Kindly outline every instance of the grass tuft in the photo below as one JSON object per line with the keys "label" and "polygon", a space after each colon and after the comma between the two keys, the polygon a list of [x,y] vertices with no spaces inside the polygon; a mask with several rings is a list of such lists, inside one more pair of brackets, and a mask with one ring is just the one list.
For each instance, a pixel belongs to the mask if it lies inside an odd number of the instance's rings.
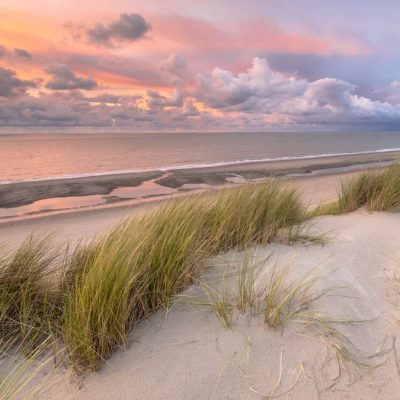
{"label": "grass tuft", "polygon": [[[78,372],[85,369],[97,370],[105,359],[109,357],[116,346],[126,347],[128,333],[139,321],[152,313],[160,307],[168,307],[171,297],[180,292],[199,277],[206,259],[232,248],[243,249],[253,244],[270,243],[282,229],[302,222],[306,215],[296,191],[273,182],[260,184],[251,184],[207,194],[170,201],[149,212],[124,221],[111,231],[89,243],[81,243],[74,248],[56,249],[50,245],[47,238],[41,241],[29,239],[12,255],[0,261],[0,337],[16,336],[21,341],[40,342],[51,336],[57,341],[64,343],[70,362]],[[242,307],[250,301],[249,282],[242,282],[242,291],[239,295]],[[220,299],[214,298],[217,307],[224,313],[226,296],[222,295]],[[229,326],[229,317],[223,317]]]}
{"label": "grass tuft", "polygon": [[227,284],[223,275],[220,285],[216,288],[202,281],[198,282],[200,287],[209,299],[208,303],[196,303],[210,306],[212,310],[221,321],[225,327],[232,327],[232,311],[236,309],[243,314],[248,311],[253,315],[262,314],[266,325],[272,328],[277,328],[282,326],[290,320],[299,319],[310,307],[314,303],[326,294],[327,290],[317,290],[315,287],[320,275],[315,270],[293,278],[289,266],[277,266],[267,267],[267,259],[257,261],[250,257],[249,253],[245,253],[244,258],[238,263],[235,279],[235,285]]}
{"label": "grass tuft", "polygon": [[400,211],[400,164],[393,164],[393,166],[375,171],[364,171],[342,182],[337,201],[322,205],[311,211],[309,216],[328,215],[334,215],[351,212],[365,206],[369,211],[391,211],[395,212]]}
{"label": "grass tuft", "polygon": [[324,292],[315,290],[315,285],[319,277],[315,272],[310,272],[292,279],[290,276],[290,267],[283,267],[278,269],[277,266],[274,266],[268,278],[263,295],[263,300],[265,305],[264,312],[264,321],[270,328],[277,328],[283,325],[289,320],[294,318],[310,307],[310,305],[323,296]]}
{"label": "grass tuft", "polygon": [[0,340],[17,339],[23,343],[30,343],[33,348],[59,332],[61,315],[61,294],[58,287],[60,277],[61,263],[60,252],[50,246],[48,238],[37,240],[30,237],[12,254],[0,260]]}
{"label": "grass tuft", "polygon": [[328,232],[319,232],[311,225],[307,221],[299,224],[293,225],[286,227],[279,232],[278,231],[277,237],[278,241],[288,245],[322,245],[327,244],[331,237],[331,234]]}
{"label": "grass tuft", "polygon": [[216,289],[209,285],[203,282],[199,282],[200,287],[207,297],[209,302],[208,304],[217,317],[224,327],[228,329],[232,329],[233,325],[233,307],[230,302],[230,298],[229,293],[227,288],[220,288]]}
{"label": "grass tuft", "polygon": [[256,281],[259,274],[261,263],[255,263],[250,257],[249,252],[244,255],[243,261],[239,264],[237,272],[236,291],[236,303],[237,307],[242,314],[250,307],[257,305],[257,298]]}

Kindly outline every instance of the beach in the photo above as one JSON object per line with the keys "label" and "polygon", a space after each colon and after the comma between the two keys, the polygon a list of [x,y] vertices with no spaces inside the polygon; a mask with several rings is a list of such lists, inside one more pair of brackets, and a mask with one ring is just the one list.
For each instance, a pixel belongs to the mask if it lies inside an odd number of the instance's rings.
{"label": "beach", "polygon": [[[258,179],[270,177],[280,177],[295,174],[310,174],[315,171],[324,172],[334,168],[339,171],[348,167],[369,164],[389,162],[400,159],[400,151],[385,152],[347,155],[339,156],[330,156],[262,162],[235,163],[226,165],[196,168],[168,169],[161,171],[154,171],[118,174],[106,174],[73,178],[41,180],[11,183],[0,185],[0,207],[12,208],[29,204],[39,200],[48,198],[103,195],[110,195],[112,191],[120,187],[137,187],[145,182],[152,181],[162,186],[172,189],[185,189],[185,185],[217,186],[236,180],[231,178]],[[150,187],[147,192],[142,193],[142,197],[152,196],[152,192]],[[117,202],[118,196],[113,199],[108,199],[109,202]]]}
{"label": "beach", "polygon": [[[309,159],[228,165],[216,167],[171,170],[163,173],[156,171],[152,172],[117,175],[110,175],[28,182],[0,185],[0,216],[2,211],[11,214],[0,219],[0,241],[9,245],[17,244],[30,233],[53,233],[60,237],[73,240],[86,239],[100,233],[136,211],[151,207],[172,197],[190,195],[238,185],[247,182],[258,182],[275,178],[290,182],[299,189],[305,203],[311,206],[334,199],[342,179],[361,169],[386,165],[400,158],[400,152],[389,152],[327,157]],[[120,191],[133,189],[132,196],[109,198],[113,190]],[[21,207],[33,207],[36,211],[19,214]],[[46,206],[36,209],[35,203],[45,202]],[[91,202],[93,196],[96,200]],[[61,202],[61,207],[56,206]]]}
{"label": "beach", "polygon": [[[49,216],[45,214],[35,218],[30,218],[11,222],[3,220],[0,224],[0,242],[9,248],[13,248],[19,244],[29,235],[41,236],[51,234],[56,241],[70,241],[75,242],[81,239],[87,240],[108,230],[122,220],[138,212],[149,210],[156,207],[161,203],[169,199],[159,199],[157,200],[143,202],[133,205],[124,205],[88,210],[73,211],[61,213]],[[316,175],[314,176],[293,178],[288,181],[299,189],[305,202],[311,206],[317,204],[335,199],[342,179],[352,174],[346,173],[344,174]]]}
{"label": "beach", "polygon": [[193,1],[100,1],[0,0],[0,54],[0,400],[400,400],[400,1]]}
{"label": "beach", "polygon": [[[272,240],[242,248],[228,246],[225,251],[204,260],[205,266],[201,276],[173,296],[167,307],[158,306],[144,318],[140,317],[123,345],[113,347],[113,354],[108,354],[99,371],[89,373],[86,369],[77,375],[70,367],[59,366],[54,371],[47,367],[30,381],[30,385],[41,387],[39,398],[44,400],[159,399],[184,400],[189,399],[240,399],[253,400],[280,397],[284,399],[338,399],[395,400],[400,387],[400,364],[398,338],[400,313],[398,292],[400,216],[390,212],[373,212],[355,207],[355,212],[318,216],[306,220],[305,231],[273,231]],[[132,204],[113,204],[103,207],[39,214],[33,217],[0,222],[0,241],[6,251],[12,251],[31,235],[39,239],[48,235],[54,245],[86,243],[106,233],[124,218],[155,213],[154,223],[164,216],[156,213],[172,196],[196,201],[198,195],[212,205],[224,188],[239,196],[242,183],[247,182],[269,185],[277,180],[284,193],[294,188],[303,207],[310,211],[321,205],[335,203],[343,181],[358,177],[361,168],[373,172],[398,159],[399,153],[390,154],[354,156],[261,164],[254,163],[238,166],[213,167],[204,171],[193,170],[175,171],[174,186],[200,182],[210,186],[152,198]],[[274,327],[258,308],[258,301],[264,302],[263,285],[281,272],[278,291],[299,293],[285,307],[299,307],[295,313]],[[159,242],[156,236],[150,246],[164,246],[163,240],[183,240],[179,246],[184,246],[185,234],[182,229],[198,229],[190,223],[186,228],[179,221],[188,217],[189,208],[176,220],[172,209],[164,209],[180,229],[173,229]],[[249,299],[241,312],[238,303],[238,285],[244,266],[252,278],[255,299]],[[229,314],[219,314],[215,296],[220,292],[227,296]],[[118,247],[130,242],[128,235],[140,240],[133,229],[123,232]],[[110,177],[101,177],[94,185],[96,191],[105,181],[105,187],[110,191]],[[244,199],[243,214],[253,207],[251,197]],[[291,220],[299,210],[293,203],[294,208],[285,215]],[[167,248],[165,263],[173,256],[175,247]],[[294,199],[290,195],[281,199],[288,208]],[[29,190],[30,185],[37,188],[44,183],[35,182],[18,190]],[[246,180],[225,182],[233,174]],[[82,312],[91,312],[92,296]],[[235,224],[242,224],[238,209]],[[60,189],[64,182],[50,182]],[[115,269],[112,262],[101,267]],[[275,196],[273,189],[264,200]],[[98,285],[105,285],[100,274]],[[193,249],[185,257],[191,260]],[[201,213],[201,203],[189,203],[199,207]],[[229,228],[223,233],[230,235]]]}

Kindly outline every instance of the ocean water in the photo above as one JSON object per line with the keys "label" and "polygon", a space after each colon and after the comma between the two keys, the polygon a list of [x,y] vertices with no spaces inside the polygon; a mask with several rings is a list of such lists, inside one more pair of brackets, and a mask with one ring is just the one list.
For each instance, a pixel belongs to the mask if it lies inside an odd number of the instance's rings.
{"label": "ocean water", "polygon": [[314,157],[324,155],[373,152],[391,149],[400,151],[400,132],[364,132],[318,133],[311,133],[131,133],[108,133],[94,134],[62,133],[40,134],[0,134],[0,184],[18,181],[38,180],[112,173],[165,169],[176,167],[219,165],[252,161]]}

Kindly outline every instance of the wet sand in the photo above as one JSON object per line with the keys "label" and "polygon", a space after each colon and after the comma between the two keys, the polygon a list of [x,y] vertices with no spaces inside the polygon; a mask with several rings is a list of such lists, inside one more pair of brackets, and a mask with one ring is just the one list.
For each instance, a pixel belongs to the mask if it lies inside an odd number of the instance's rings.
{"label": "wet sand", "polygon": [[[278,177],[290,174],[307,174],[317,170],[324,170],[334,168],[342,168],[358,164],[363,164],[395,161],[400,159],[400,152],[390,152],[386,153],[379,153],[361,154],[281,161],[259,162],[211,167],[184,169],[173,169],[165,171],[154,171],[138,173],[116,174],[74,178],[27,182],[19,182],[0,186],[0,208],[10,208],[24,206],[43,199],[82,196],[102,195],[106,203],[116,203],[125,199],[121,196],[112,194],[113,190],[124,187],[137,187],[148,181],[153,180],[157,185],[178,190],[186,189],[184,185],[203,185],[218,186],[229,182],[229,180],[238,176],[247,179],[260,179],[270,177]],[[152,195],[151,189],[147,195]]]}
{"label": "wet sand", "polygon": [[[137,201],[126,198],[121,201],[110,202],[102,206],[60,210],[56,212],[39,212],[26,218],[10,219],[0,219],[0,243],[11,249],[17,246],[30,234],[41,236],[51,234],[60,242],[84,240],[89,239],[109,229],[120,221],[136,212],[145,211],[174,196],[188,195],[198,193],[198,191],[189,189],[195,187],[201,190],[211,190],[224,184],[234,185],[234,182],[250,181],[256,179],[265,179],[270,176],[281,176],[283,180],[298,188],[305,203],[310,206],[335,199],[341,180],[355,172],[340,172],[343,167],[360,164],[373,166],[378,162],[394,161],[400,158],[400,152],[376,154],[322,158],[309,160],[284,161],[265,163],[252,163],[240,165],[171,171],[170,177],[159,179],[163,173],[155,172],[110,176],[103,176],[51,181],[22,183],[0,186],[0,200],[7,198],[10,204],[13,197],[16,202],[27,201],[27,196],[31,200],[38,196],[60,195],[76,195],[106,193],[112,188],[122,196],[126,186],[143,192]],[[151,179],[157,182],[158,189],[171,190],[169,195],[160,194],[152,196],[146,195],[146,182],[142,181]],[[292,174],[300,176],[287,176],[287,174]],[[80,199],[88,199],[83,195]],[[175,191],[171,186],[176,186]]]}
{"label": "wet sand", "polygon": [[0,185],[0,207],[8,208],[26,205],[42,199],[50,198],[78,196],[105,195],[109,194],[114,189],[120,187],[135,187],[148,180],[154,179],[163,176],[162,172],[153,171],[134,174],[105,175],[75,178],[47,180],[42,181],[22,182]]}
{"label": "wet sand", "polygon": [[[95,236],[106,231],[123,219],[139,212],[145,212],[165,201],[170,197],[156,198],[134,204],[124,204],[110,206],[106,208],[98,208],[53,214],[43,214],[34,218],[11,221],[6,220],[0,223],[0,243],[4,244],[8,249],[12,249],[19,245],[26,237],[32,234],[42,237],[47,234],[51,234],[55,240],[63,243],[67,241],[74,242],[81,240],[89,240]],[[286,178],[285,182],[296,187],[299,191],[305,204],[312,206],[335,199],[342,179],[353,173],[344,174],[316,175],[301,177]]]}

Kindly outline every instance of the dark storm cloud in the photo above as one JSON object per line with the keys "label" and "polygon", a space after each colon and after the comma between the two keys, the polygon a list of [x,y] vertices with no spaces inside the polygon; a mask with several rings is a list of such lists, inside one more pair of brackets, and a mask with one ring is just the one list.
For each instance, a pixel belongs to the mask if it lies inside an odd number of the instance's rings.
{"label": "dark storm cloud", "polygon": [[0,67],[0,97],[11,97],[20,95],[25,93],[28,88],[36,86],[34,81],[27,80],[23,80],[18,78],[15,71],[8,69]]}
{"label": "dark storm cloud", "polygon": [[50,89],[57,90],[71,90],[78,89],[91,90],[97,88],[97,83],[94,79],[89,77],[85,78],[78,77],[65,65],[57,65],[47,69],[46,72],[52,75],[52,79],[46,83],[46,87]]}
{"label": "dark storm cloud", "polygon": [[86,33],[90,41],[96,44],[106,46],[111,46],[117,42],[130,42],[135,41],[143,37],[152,28],[150,23],[147,22],[141,15],[132,13],[132,14],[124,13],[119,16],[118,19],[106,25],[98,22],[93,28],[87,29]]}

